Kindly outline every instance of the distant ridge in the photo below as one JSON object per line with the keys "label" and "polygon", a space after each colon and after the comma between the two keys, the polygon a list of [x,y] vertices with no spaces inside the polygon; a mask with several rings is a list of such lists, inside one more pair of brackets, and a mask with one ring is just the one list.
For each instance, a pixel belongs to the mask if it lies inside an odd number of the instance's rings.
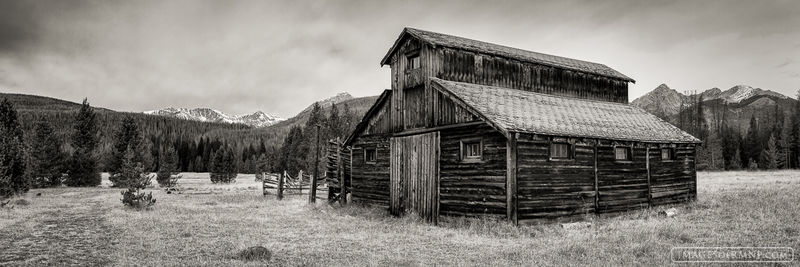
{"label": "distant ridge", "polygon": [[184,108],[176,108],[171,107],[162,109],[143,112],[146,114],[164,116],[188,120],[195,120],[195,121],[243,124],[254,127],[264,127],[272,125],[285,119],[258,111],[252,114],[238,115],[230,115],[215,109],[207,108],[196,108],[192,109]]}

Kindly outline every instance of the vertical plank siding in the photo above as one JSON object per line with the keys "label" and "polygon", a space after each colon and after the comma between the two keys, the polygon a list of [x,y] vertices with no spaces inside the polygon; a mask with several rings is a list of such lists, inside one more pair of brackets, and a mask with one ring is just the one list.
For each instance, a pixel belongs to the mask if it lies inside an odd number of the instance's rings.
{"label": "vertical plank siding", "polygon": [[[440,211],[441,215],[472,216],[480,216],[484,215],[502,217],[506,217],[506,138],[489,125],[466,127],[441,130],[440,187]],[[483,138],[483,159],[479,162],[462,162],[460,152],[461,139]]]}
{"label": "vertical plank siding", "polygon": [[479,118],[460,106],[456,105],[453,101],[445,97],[441,92],[435,91],[433,100],[435,108],[434,117],[434,126],[440,126],[479,121]]}
{"label": "vertical plank siding", "polygon": [[[351,197],[353,201],[382,207],[388,207],[389,203],[390,161],[389,135],[373,135],[369,136],[359,136],[352,145],[351,176]],[[375,163],[369,163],[365,162],[364,149],[376,149],[377,157]]]}
{"label": "vertical plank siding", "polygon": [[623,103],[628,103],[628,83],[625,81],[577,71],[536,64],[495,56],[481,54],[443,47],[436,48],[440,53],[431,53],[431,56],[441,57],[441,60],[431,59],[428,64],[437,64],[430,67],[434,70],[433,76],[446,80],[496,86],[557,95]]}
{"label": "vertical plank siding", "polygon": [[414,212],[430,222],[436,222],[439,214],[438,209],[439,205],[438,192],[439,152],[439,132],[433,132],[422,134],[391,138],[392,151],[391,156],[391,196],[390,211],[395,215],[400,215],[406,210]]}

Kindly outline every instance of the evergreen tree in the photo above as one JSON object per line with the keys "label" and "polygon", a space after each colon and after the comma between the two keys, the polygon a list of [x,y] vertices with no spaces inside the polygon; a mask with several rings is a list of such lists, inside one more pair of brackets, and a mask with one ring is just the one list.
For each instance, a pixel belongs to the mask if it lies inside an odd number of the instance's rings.
{"label": "evergreen tree", "polygon": [[31,145],[30,160],[29,168],[32,180],[32,186],[38,188],[58,186],[62,184],[62,174],[64,170],[65,158],[64,154],[61,149],[61,142],[55,134],[51,125],[45,121],[40,121],[36,126]]}
{"label": "evergreen tree", "polygon": [[124,183],[128,189],[121,192],[123,197],[121,200],[124,205],[138,209],[145,209],[150,207],[155,204],[156,200],[152,197],[152,193],[145,194],[142,190],[149,186],[152,178],[146,173],[145,173],[143,164],[135,159],[137,154],[132,147],[129,147],[124,154],[119,170],[118,175],[121,181],[125,181]]}
{"label": "evergreen tree", "polygon": [[27,192],[30,186],[25,174],[26,169],[25,152],[23,137],[23,132],[19,123],[17,113],[13,106],[7,99],[3,99],[0,103],[0,199],[10,197],[16,194]]}
{"label": "evergreen tree", "polygon": [[791,126],[790,135],[790,153],[789,157],[791,161],[789,165],[796,169],[800,164],[800,99],[800,89],[797,92],[798,101],[794,101],[794,105],[792,110],[790,128]]}
{"label": "evergreen tree", "polygon": [[234,182],[237,175],[233,150],[225,147],[226,148],[219,148],[214,154],[211,165],[211,169],[210,178],[213,183],[229,183]]}
{"label": "evergreen tree", "polygon": [[761,156],[761,162],[760,166],[769,170],[773,170],[778,168],[778,150],[775,137],[772,134],[768,140],[766,149],[762,151]]}
{"label": "evergreen tree", "polygon": [[[748,162],[753,161],[757,161],[760,157],[761,151],[763,150],[759,130],[758,120],[754,114],[751,118],[747,135],[744,141],[744,158],[748,159]],[[751,167],[751,164],[748,164],[748,167]]]}
{"label": "evergreen tree", "polygon": [[120,126],[114,135],[114,141],[112,153],[107,166],[109,171],[112,175],[120,172],[122,162],[126,152],[129,148],[134,152],[134,161],[144,163],[143,158],[143,149],[142,145],[143,141],[138,125],[132,116],[127,116],[122,121]]}
{"label": "evergreen tree", "polygon": [[144,159],[144,151],[145,147],[142,144],[143,142],[139,128],[136,122],[132,117],[129,116],[122,120],[122,124],[119,129],[115,134],[115,140],[114,147],[109,164],[110,175],[109,179],[114,187],[128,187],[129,180],[124,180],[131,177],[131,176],[120,175],[122,170],[122,162],[129,152],[132,154],[132,161],[142,164],[142,168],[146,168],[147,164]]}
{"label": "evergreen tree", "polygon": [[737,148],[735,151],[733,158],[732,158],[728,167],[728,170],[738,170],[742,169],[742,161],[740,156],[741,154],[740,150]]}
{"label": "evergreen tree", "polygon": [[176,184],[179,172],[178,171],[178,158],[177,153],[173,147],[169,146],[164,150],[163,154],[159,157],[161,161],[159,165],[159,169],[157,175],[157,181],[161,187],[174,187]]}
{"label": "evergreen tree", "polygon": [[263,174],[270,171],[270,169],[269,162],[266,155],[264,154],[260,154],[260,155],[256,160],[255,167],[256,179],[260,181],[261,180],[263,179]]}
{"label": "evergreen tree", "polygon": [[68,177],[65,183],[70,186],[96,186],[101,184],[101,177],[97,170],[97,163],[93,155],[94,150],[97,142],[96,115],[86,99],[84,99],[81,107],[74,120],[74,133],[72,139],[72,146],[74,150],[70,160],[68,172]]}

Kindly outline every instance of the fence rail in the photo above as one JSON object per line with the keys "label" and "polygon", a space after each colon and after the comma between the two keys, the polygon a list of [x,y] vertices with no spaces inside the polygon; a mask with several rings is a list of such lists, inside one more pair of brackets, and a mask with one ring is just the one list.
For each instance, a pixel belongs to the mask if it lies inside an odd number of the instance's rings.
{"label": "fence rail", "polygon": [[[264,173],[262,177],[262,195],[268,195],[270,190],[276,190],[277,194],[281,199],[284,194],[306,194],[310,193],[311,187],[311,175],[304,174],[302,171],[294,177],[285,172],[281,174],[271,173]],[[327,190],[328,185],[324,183],[318,183],[317,188],[318,191]],[[281,177],[283,181],[281,184]],[[318,198],[321,199],[325,198]]]}

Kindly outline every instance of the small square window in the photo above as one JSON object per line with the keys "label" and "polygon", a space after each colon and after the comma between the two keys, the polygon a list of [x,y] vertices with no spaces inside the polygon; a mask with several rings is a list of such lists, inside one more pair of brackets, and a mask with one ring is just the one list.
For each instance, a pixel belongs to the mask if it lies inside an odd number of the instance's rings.
{"label": "small square window", "polygon": [[619,161],[627,161],[631,160],[631,148],[629,147],[615,147],[615,159]]}
{"label": "small square window", "polygon": [[365,162],[369,163],[373,163],[376,162],[377,158],[377,150],[375,149],[366,149],[365,148],[364,153]]}
{"label": "small square window", "polygon": [[572,157],[571,149],[570,148],[570,144],[566,143],[552,143],[550,147],[550,158],[553,159],[571,159]]}
{"label": "small square window", "polygon": [[472,140],[468,141],[462,141],[462,160],[480,160],[482,157],[482,151],[483,149],[481,140]]}
{"label": "small square window", "polygon": [[410,70],[417,69],[421,67],[421,61],[419,51],[415,51],[406,55],[407,59],[407,69]]}
{"label": "small square window", "polygon": [[675,160],[676,158],[675,152],[674,148],[662,148],[661,150],[661,154],[662,160]]}

